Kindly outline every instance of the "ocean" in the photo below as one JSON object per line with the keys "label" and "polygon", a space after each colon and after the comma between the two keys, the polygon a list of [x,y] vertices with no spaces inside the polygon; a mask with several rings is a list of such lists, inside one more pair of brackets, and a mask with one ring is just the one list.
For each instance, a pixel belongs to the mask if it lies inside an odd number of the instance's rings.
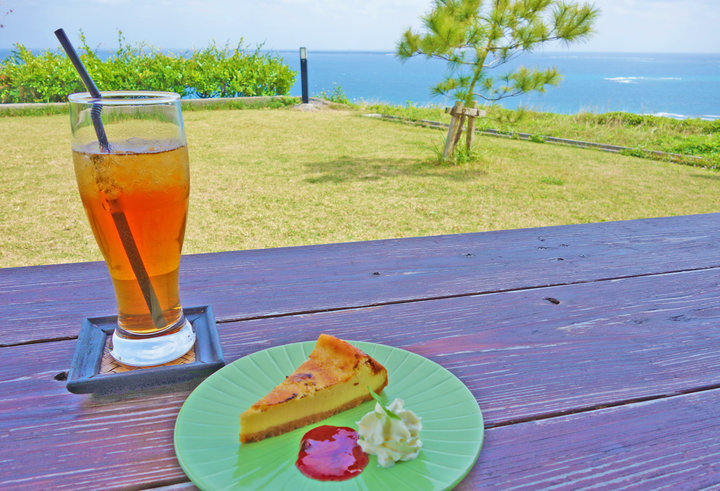
{"label": "ocean", "polygon": [[[586,111],[598,113],[616,111],[660,115],[678,118],[720,119],[720,54],[579,53],[575,52],[541,52],[521,55],[507,66],[548,67],[555,66],[564,78],[558,87],[549,87],[545,93],[531,93],[502,100],[501,105],[508,108],[524,106],[534,110],[570,114]],[[402,62],[389,52],[341,52],[308,50],[308,75],[310,96],[317,96],[324,92],[329,95],[340,88],[351,101],[378,102],[403,105],[450,105],[451,101],[431,94],[430,87],[442,80],[446,73],[446,63],[418,56]],[[299,73],[290,94],[299,96],[301,92],[299,51],[273,51],[286,61],[290,67]],[[9,50],[0,50],[0,60],[9,55]]]}
{"label": "ocean", "polygon": [[[547,88],[545,94],[531,93],[502,100],[501,105],[508,108],[515,108],[522,105],[534,110],[570,114],[583,111],[600,113],[614,111],[661,115],[678,118],[695,117],[710,119],[720,119],[720,54],[654,54],[549,52],[525,54],[513,61],[511,65],[544,68],[555,66],[564,78],[559,86]],[[445,62],[417,57],[402,63],[391,53],[372,53],[312,52],[308,51],[308,76],[310,94],[330,93],[339,86],[350,100],[384,102],[394,104],[447,105],[451,102],[431,95],[430,87],[442,80],[447,72]],[[279,52],[293,69],[299,70],[299,57],[297,52]],[[301,86],[297,82],[292,90],[292,94],[300,94]]]}

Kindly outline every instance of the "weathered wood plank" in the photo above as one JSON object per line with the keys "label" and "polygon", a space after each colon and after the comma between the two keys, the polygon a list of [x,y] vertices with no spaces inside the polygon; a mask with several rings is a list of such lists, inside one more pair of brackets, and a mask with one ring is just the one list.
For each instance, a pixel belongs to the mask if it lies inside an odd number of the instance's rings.
{"label": "weathered wood plank", "polygon": [[587,489],[595,487],[606,489],[703,489],[720,487],[720,389],[610,408],[584,413],[490,429],[486,434],[483,450],[476,465],[459,489]]}
{"label": "weathered wood plank", "polygon": [[[402,347],[431,358],[458,375],[477,398],[490,428],[539,417],[547,417],[643,398],[662,397],[712,385],[720,386],[720,314],[717,272],[702,271],[455,298],[220,324],[223,348],[228,361],[272,345],[312,339],[324,331],[349,339],[360,339]],[[172,451],[172,430],[176,414],[190,389],[185,387],[134,396],[92,397],[69,394],[54,376],[69,366],[75,341],[60,341],[2,348],[0,419],[0,487],[46,486],[77,488],[174,484],[183,480]],[[586,428],[573,423],[575,433],[544,434],[560,448],[572,447],[574,441],[599,439],[594,423]],[[502,459],[493,457],[494,440],[490,438],[482,455],[497,466]],[[496,474],[478,475],[476,470],[471,477],[471,484],[489,479]],[[672,433],[676,439],[684,441],[683,433]],[[717,416],[715,406],[704,409]],[[628,431],[621,426],[617,439]]]}
{"label": "weathered wood plank", "polygon": [[[600,279],[720,266],[720,259],[714,246],[720,242],[720,214],[702,215],[433,237],[183,256],[181,275],[181,296],[186,306],[211,304],[219,321],[475,293],[587,281]],[[103,316],[114,313],[115,304],[109,277],[103,264],[84,263],[41,267],[0,269],[0,309],[4,313],[0,328],[0,345],[76,336],[83,317]]]}

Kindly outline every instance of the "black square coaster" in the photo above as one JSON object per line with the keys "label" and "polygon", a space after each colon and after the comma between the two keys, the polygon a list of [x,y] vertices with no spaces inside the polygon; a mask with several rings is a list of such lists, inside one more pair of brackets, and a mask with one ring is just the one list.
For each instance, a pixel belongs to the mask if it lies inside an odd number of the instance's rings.
{"label": "black square coaster", "polygon": [[117,324],[117,316],[84,319],[78,338],[66,386],[69,391],[75,393],[116,392],[155,386],[185,381],[200,377],[206,377],[225,365],[213,313],[210,306],[184,308],[185,315],[196,333],[196,341],[193,349],[181,358],[163,365],[142,368],[123,365],[112,358],[109,353],[109,344],[114,330]]}

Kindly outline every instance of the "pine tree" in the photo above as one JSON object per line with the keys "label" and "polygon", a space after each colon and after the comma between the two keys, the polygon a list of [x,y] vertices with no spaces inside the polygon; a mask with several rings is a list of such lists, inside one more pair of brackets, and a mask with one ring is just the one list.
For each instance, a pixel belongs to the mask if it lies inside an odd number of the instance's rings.
{"label": "pine tree", "polygon": [[590,4],[559,0],[434,0],[433,9],[422,18],[423,28],[419,34],[408,28],[397,45],[397,54],[402,60],[417,55],[446,60],[450,68],[450,74],[432,89],[433,93],[452,96],[467,107],[473,106],[478,98],[487,103],[532,91],[544,92],[547,85],[557,85],[561,78],[555,67],[544,69],[520,67],[493,77],[490,73],[524,52],[528,52],[548,42],[559,41],[569,44],[585,39],[593,33],[592,26],[600,11]]}

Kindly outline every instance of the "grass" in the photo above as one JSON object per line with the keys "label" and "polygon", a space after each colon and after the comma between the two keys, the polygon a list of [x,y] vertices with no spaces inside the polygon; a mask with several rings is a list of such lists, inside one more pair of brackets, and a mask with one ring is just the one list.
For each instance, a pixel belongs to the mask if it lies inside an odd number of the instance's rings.
{"label": "grass", "polygon": [[[692,159],[684,159],[685,164],[720,167],[720,120],[708,121],[695,119],[681,120],[655,116],[616,112],[599,114],[587,112],[569,115],[539,112],[506,110],[498,107],[487,108],[488,117],[479,119],[477,125],[478,129],[494,129],[502,131],[528,133],[538,142],[549,136],[629,147],[633,149],[630,153],[649,156],[648,152],[653,150],[703,157],[702,163]],[[415,120],[423,119],[448,123],[450,118],[441,107],[391,106],[374,104],[359,106],[364,110]]]}
{"label": "grass", "polygon": [[[185,111],[185,120],[191,159],[191,201],[184,253],[194,253],[478,231],[712,212],[720,210],[720,173],[711,170],[563,146],[478,136],[473,160],[456,166],[434,164],[434,149],[442,144],[443,131],[363,117],[359,111],[235,110]],[[69,145],[69,127],[67,115],[0,117],[0,191],[4,200],[0,212],[0,267],[81,261],[101,259],[88,225],[76,190]]]}

